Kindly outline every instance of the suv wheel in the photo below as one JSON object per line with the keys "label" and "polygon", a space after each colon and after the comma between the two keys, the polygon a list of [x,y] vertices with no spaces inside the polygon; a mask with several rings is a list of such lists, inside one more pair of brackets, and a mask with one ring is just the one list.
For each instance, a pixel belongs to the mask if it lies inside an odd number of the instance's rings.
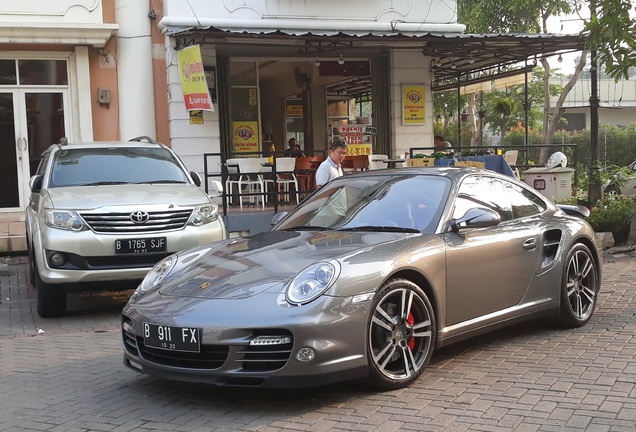
{"label": "suv wheel", "polygon": [[37,291],[37,311],[40,316],[46,318],[59,316],[66,312],[66,292],[62,291],[59,287],[53,284],[48,284],[42,281],[37,268],[37,265],[34,259],[33,263],[35,283],[35,287]]}
{"label": "suv wheel", "polygon": [[27,238],[28,265],[28,278],[29,276],[28,282],[29,282],[31,286],[35,287],[36,286],[35,277],[35,261],[33,249],[33,246]]}

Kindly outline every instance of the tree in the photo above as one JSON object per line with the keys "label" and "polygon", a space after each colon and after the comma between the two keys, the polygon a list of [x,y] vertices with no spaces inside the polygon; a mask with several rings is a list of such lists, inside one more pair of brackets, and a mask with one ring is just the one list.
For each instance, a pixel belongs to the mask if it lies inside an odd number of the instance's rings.
{"label": "tree", "polygon": [[[597,64],[603,67],[608,75],[616,79],[628,78],[629,68],[636,66],[636,22],[629,13],[636,13],[636,9],[631,0],[592,0],[588,2],[581,0],[458,0],[458,21],[466,25],[468,32],[487,33],[506,33],[511,32],[534,33],[548,33],[548,17],[577,13],[589,9],[591,18],[586,19],[583,35],[586,41],[586,49],[595,54],[592,65],[595,70]],[[551,142],[562,113],[565,99],[579,77],[585,65],[588,52],[584,51],[569,82],[565,85],[553,109],[549,92],[550,66],[545,58],[540,59],[545,71],[544,88],[543,143],[547,145]],[[589,195],[592,202],[601,186],[591,181]],[[549,148],[542,148],[539,161],[546,162],[549,152]],[[597,160],[591,160],[591,166],[597,164]]]}

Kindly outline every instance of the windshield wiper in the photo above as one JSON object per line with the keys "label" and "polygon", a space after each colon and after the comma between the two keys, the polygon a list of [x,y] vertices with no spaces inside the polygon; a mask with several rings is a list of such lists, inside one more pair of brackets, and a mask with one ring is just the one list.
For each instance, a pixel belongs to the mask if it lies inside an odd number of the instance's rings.
{"label": "windshield wiper", "polygon": [[169,180],[165,179],[167,180],[152,180],[135,183],[138,184],[183,184],[187,182],[180,180]]}
{"label": "windshield wiper", "polygon": [[107,185],[114,185],[129,184],[129,182],[121,181],[100,181],[102,182],[97,182],[84,184],[81,186],[88,186]]}
{"label": "windshield wiper", "polygon": [[329,230],[330,228],[320,226],[302,225],[301,226],[297,226],[283,229],[283,231],[318,231]]}
{"label": "windshield wiper", "polygon": [[419,229],[393,226],[380,226],[369,225],[365,226],[359,226],[348,228],[342,228],[337,231],[368,231],[389,232],[395,232],[416,233],[420,233]]}

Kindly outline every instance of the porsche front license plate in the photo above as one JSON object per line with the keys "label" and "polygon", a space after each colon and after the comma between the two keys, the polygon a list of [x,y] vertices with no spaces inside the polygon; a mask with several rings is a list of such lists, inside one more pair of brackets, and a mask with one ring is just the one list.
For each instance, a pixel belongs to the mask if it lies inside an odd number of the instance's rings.
{"label": "porsche front license plate", "polygon": [[175,351],[196,352],[200,352],[200,329],[194,328],[175,327],[158,325],[147,323],[143,323],[144,339],[144,344],[149,347]]}

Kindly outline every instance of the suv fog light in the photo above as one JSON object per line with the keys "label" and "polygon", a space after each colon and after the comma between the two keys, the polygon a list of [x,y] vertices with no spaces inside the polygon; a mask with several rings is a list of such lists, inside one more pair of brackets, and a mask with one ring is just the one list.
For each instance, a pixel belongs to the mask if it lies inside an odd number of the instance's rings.
{"label": "suv fog light", "polygon": [[51,254],[49,258],[50,262],[53,266],[58,267],[64,264],[66,260],[65,255],[61,253],[56,252],[52,254]]}
{"label": "suv fog light", "polygon": [[302,348],[297,352],[296,357],[299,361],[305,362],[313,360],[315,356],[315,353],[313,349],[305,347],[306,348]]}

